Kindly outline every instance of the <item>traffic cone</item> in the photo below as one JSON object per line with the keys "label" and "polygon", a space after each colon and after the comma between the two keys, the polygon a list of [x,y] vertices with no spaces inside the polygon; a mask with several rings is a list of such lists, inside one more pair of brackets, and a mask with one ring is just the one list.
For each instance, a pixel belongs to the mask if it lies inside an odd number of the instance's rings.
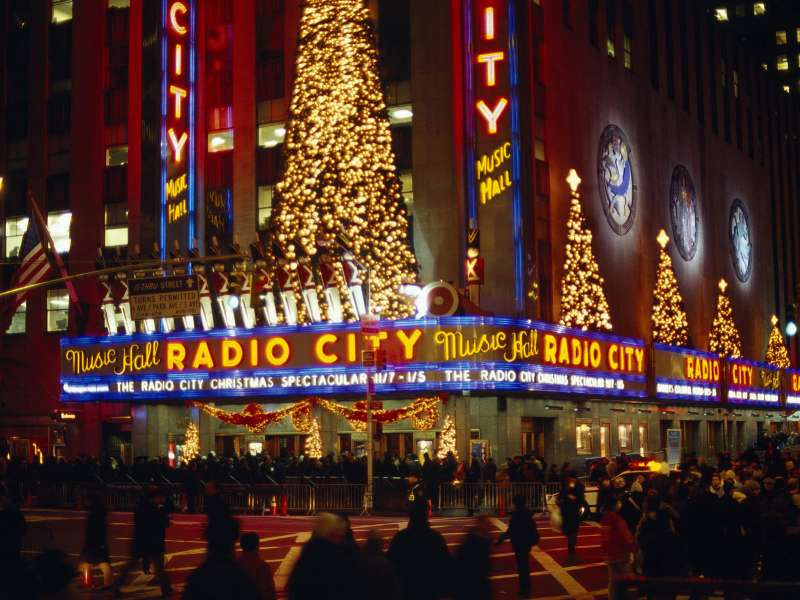
{"label": "traffic cone", "polygon": [[285,495],[282,496],[281,505],[281,516],[287,516],[288,514],[288,497]]}
{"label": "traffic cone", "polygon": [[505,502],[504,495],[500,493],[499,500],[499,517],[503,519],[506,515]]}
{"label": "traffic cone", "polygon": [[429,498],[427,502],[428,506],[428,510],[427,514],[428,518],[431,518],[433,514],[432,509],[432,502]]}
{"label": "traffic cone", "polygon": [[85,564],[83,572],[83,582],[82,580],[83,587],[91,587],[92,582],[91,567],[89,564]]}
{"label": "traffic cone", "polygon": [[273,494],[271,501],[271,512],[272,516],[277,516],[277,505],[276,498]]}

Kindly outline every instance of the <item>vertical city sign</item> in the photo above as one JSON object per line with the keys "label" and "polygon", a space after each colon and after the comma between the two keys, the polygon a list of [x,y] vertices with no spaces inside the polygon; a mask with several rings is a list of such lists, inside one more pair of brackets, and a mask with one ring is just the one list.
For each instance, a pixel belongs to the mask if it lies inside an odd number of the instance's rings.
{"label": "vertical city sign", "polygon": [[[524,284],[520,166],[518,76],[515,13],[515,2],[506,0],[465,0],[466,84],[467,123],[465,128],[468,147],[465,153],[467,162],[467,214],[471,228],[478,227],[483,245],[480,251],[484,264],[482,302],[490,310],[521,312],[524,305]],[[508,297],[514,297],[514,306],[506,306]],[[476,249],[471,247],[471,258],[475,259]]]}
{"label": "vertical city sign", "polygon": [[195,155],[194,123],[195,117],[195,0],[163,0],[162,71],[162,173],[160,241],[162,257],[166,256],[168,249],[177,238],[183,248],[189,248],[194,237]]}

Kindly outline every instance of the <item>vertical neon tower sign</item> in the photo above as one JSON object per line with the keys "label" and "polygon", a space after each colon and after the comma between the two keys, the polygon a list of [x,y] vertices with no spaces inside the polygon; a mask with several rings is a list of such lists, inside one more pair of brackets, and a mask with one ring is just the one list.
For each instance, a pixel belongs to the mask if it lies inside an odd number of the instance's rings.
{"label": "vertical neon tower sign", "polygon": [[191,0],[163,0],[162,67],[162,108],[161,136],[162,142],[161,202],[160,244],[163,259],[174,240],[178,240],[184,249],[191,246],[195,225],[195,68],[195,3]]}
{"label": "vertical neon tower sign", "polygon": [[[463,0],[464,14],[465,66],[465,100],[468,108],[465,129],[466,139],[467,215],[472,226],[477,225],[483,247],[481,253],[485,266],[485,286],[481,293],[483,305],[490,310],[507,312],[512,309],[518,316],[523,314],[525,297],[522,202],[520,180],[521,164],[516,15],[514,0]],[[514,306],[509,306],[507,300],[513,290]],[[508,268],[509,259],[513,256],[513,269]]]}

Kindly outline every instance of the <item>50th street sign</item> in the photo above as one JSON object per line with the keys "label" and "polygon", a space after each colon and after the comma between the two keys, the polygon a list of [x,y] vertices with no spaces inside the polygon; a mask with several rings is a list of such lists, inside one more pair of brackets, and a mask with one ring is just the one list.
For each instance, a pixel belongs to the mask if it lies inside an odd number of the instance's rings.
{"label": "50th street sign", "polygon": [[177,317],[199,313],[199,295],[196,277],[191,275],[176,276],[153,278],[129,279],[129,286],[131,314],[133,320],[150,319],[164,317]]}

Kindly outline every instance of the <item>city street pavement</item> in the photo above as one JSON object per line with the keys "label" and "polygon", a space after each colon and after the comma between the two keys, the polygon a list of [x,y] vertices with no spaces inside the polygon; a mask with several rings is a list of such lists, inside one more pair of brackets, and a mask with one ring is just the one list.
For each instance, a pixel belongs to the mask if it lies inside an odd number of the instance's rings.
{"label": "city street pavement", "polygon": [[[530,563],[534,594],[536,599],[600,598],[606,596],[606,568],[601,559],[600,530],[596,522],[582,525],[578,541],[578,559],[573,565],[566,562],[566,539],[550,528],[546,520],[540,518],[538,522],[541,536],[540,545],[533,549]],[[283,590],[294,563],[300,553],[304,541],[309,538],[314,517],[240,516],[241,531],[255,531],[261,536],[261,555],[272,567],[280,597],[285,597]],[[85,514],[79,511],[41,510],[27,510],[24,514],[29,525],[25,546],[28,557],[44,547],[56,547],[65,551],[71,560],[77,561],[82,546]],[[178,598],[191,571],[205,558],[205,545],[201,535],[206,518],[201,515],[175,514],[167,534],[166,568]],[[509,542],[492,549],[492,581],[495,598],[514,598],[517,590],[515,562]],[[108,520],[111,558],[116,573],[127,559],[132,535],[132,513],[111,513]],[[392,536],[407,523],[403,517],[352,517],[351,522],[357,541],[363,542],[369,530],[378,529],[388,544]],[[444,536],[451,551],[455,551],[472,519],[468,518],[433,517],[431,524]],[[143,574],[140,565],[131,573],[127,585],[122,588],[125,598],[154,598],[160,595],[157,585],[150,582],[150,576]],[[87,591],[80,587],[80,597],[101,599],[110,596],[107,592]],[[506,527],[507,519],[493,518],[493,522],[498,534]],[[94,584],[99,586],[102,582],[99,568],[93,571]]]}

